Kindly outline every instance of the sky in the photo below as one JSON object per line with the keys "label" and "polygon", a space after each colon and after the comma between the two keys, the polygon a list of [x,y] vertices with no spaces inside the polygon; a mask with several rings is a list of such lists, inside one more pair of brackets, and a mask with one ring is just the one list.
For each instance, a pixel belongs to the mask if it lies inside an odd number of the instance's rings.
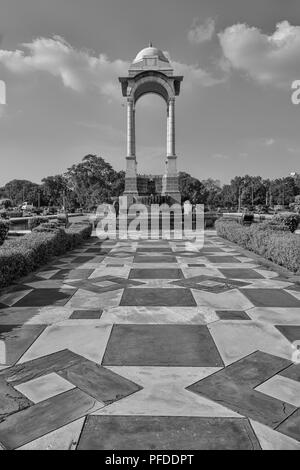
{"label": "sky", "polygon": [[[90,153],[102,156],[118,170],[125,169],[126,143],[126,108],[117,77],[126,75],[131,61],[149,42],[168,53],[176,73],[184,76],[180,96],[176,98],[176,149],[179,170],[187,172],[200,179],[213,178],[225,183],[235,176],[247,174],[273,178],[285,176],[294,171],[300,171],[300,106],[291,102],[293,80],[300,80],[300,0],[115,0],[0,0],[0,79],[6,84],[6,104],[0,104],[0,186],[15,178],[26,179],[39,183],[43,177],[61,173]],[[146,95],[137,103],[136,128],[138,173],[163,174],[166,151],[166,105],[158,95]]]}

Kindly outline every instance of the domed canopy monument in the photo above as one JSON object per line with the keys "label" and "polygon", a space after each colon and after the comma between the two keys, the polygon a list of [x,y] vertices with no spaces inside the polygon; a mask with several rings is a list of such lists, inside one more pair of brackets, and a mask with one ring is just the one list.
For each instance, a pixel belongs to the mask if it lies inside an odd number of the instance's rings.
{"label": "domed canopy monument", "polygon": [[[124,195],[128,195],[129,202],[143,200],[143,196],[150,195],[158,195],[172,202],[180,202],[180,195],[178,185],[178,175],[176,162],[177,158],[175,150],[175,98],[180,92],[180,86],[183,76],[174,76],[172,67],[169,60],[163,52],[150,44],[148,47],[140,51],[135,58],[129,68],[128,77],[118,77],[121,83],[123,96],[127,98],[127,146],[125,188]],[[137,168],[135,138],[135,106],[138,100],[147,93],[155,93],[162,97],[166,103],[167,109],[167,135],[166,158],[166,170],[164,175],[160,176],[142,177],[137,174]]]}

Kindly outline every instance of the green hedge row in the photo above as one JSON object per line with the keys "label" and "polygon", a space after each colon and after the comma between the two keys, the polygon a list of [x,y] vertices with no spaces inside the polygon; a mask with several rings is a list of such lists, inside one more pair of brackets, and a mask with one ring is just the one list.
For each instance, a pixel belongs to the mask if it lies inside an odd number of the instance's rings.
{"label": "green hedge row", "polygon": [[7,222],[3,221],[0,220],[0,245],[2,245],[3,244],[5,239],[7,236],[9,229],[9,224]]}
{"label": "green hedge row", "polygon": [[228,240],[237,244],[246,249],[254,252],[269,260],[294,272],[300,272],[300,239],[299,235],[283,231],[275,231],[262,224],[254,224],[249,227],[244,227],[233,221],[226,221],[218,220],[215,225],[218,235]]}
{"label": "green hedge row", "polygon": [[58,227],[54,224],[42,224],[33,230],[33,232],[22,237],[12,240],[8,240],[0,249],[0,287],[7,286],[20,277],[26,275],[34,270],[50,261],[53,256],[58,256],[75,247],[90,237],[92,230],[91,225],[72,224],[67,230]]}

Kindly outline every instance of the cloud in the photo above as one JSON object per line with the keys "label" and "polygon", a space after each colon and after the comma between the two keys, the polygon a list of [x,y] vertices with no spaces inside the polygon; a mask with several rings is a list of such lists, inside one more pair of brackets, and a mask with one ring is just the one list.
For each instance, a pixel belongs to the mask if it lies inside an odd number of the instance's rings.
{"label": "cloud", "polygon": [[4,81],[2,80],[0,80],[0,105],[5,105],[6,103],[6,85]]}
{"label": "cloud", "polygon": [[[110,98],[122,99],[119,82],[116,77],[128,74],[129,62],[120,59],[111,60],[104,54],[96,56],[88,50],[76,50],[59,35],[52,38],[38,38],[29,43],[22,44],[23,50],[17,49],[12,51],[0,49],[0,63],[13,74],[22,76],[34,73],[47,73],[61,80],[64,86],[77,92],[96,91]],[[209,72],[196,65],[189,65],[172,61],[176,73],[184,75],[185,90],[195,86],[211,86],[224,81],[224,72],[222,77],[215,77]]]}
{"label": "cloud", "polygon": [[38,38],[29,43],[22,45],[26,52],[22,50],[9,51],[7,50],[0,50],[0,62],[12,73],[21,75],[36,72],[46,72],[56,77],[60,78],[65,86],[74,90],[80,92],[90,89],[95,89],[107,96],[120,96],[119,84],[115,78],[127,72],[129,63],[121,60],[110,61],[105,54],[101,54],[97,57],[86,51],[75,49],[62,38],[56,35],[52,38]]}
{"label": "cloud", "polygon": [[264,140],[263,144],[266,146],[271,146],[275,143],[275,139],[271,138],[268,138]]}
{"label": "cloud", "polygon": [[215,31],[215,23],[214,19],[210,18],[207,18],[204,23],[200,24],[199,18],[194,18],[192,24],[192,25],[188,33],[188,39],[191,44],[198,44],[211,40],[213,35]]}
{"label": "cloud", "polygon": [[202,68],[195,64],[191,65],[184,64],[179,62],[172,61],[173,66],[176,74],[183,75],[184,79],[183,85],[185,90],[193,88],[195,86],[200,85],[204,87],[214,86],[227,80],[228,76],[228,72],[221,70],[215,71],[212,73]]}
{"label": "cloud", "polygon": [[296,79],[300,78],[300,26],[293,26],[287,21],[282,21],[276,25],[275,31],[269,35],[264,33],[256,27],[250,27],[245,24],[236,24],[227,28],[218,34],[224,56],[230,63],[232,68],[241,70],[245,72],[254,79],[262,83],[270,83],[280,87],[290,85]]}

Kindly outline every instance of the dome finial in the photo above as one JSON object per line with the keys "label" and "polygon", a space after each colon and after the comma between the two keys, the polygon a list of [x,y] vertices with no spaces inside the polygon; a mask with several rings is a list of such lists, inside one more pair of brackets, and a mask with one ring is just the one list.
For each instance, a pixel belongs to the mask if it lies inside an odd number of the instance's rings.
{"label": "dome finial", "polygon": [[149,47],[153,47],[152,41],[149,42]]}

